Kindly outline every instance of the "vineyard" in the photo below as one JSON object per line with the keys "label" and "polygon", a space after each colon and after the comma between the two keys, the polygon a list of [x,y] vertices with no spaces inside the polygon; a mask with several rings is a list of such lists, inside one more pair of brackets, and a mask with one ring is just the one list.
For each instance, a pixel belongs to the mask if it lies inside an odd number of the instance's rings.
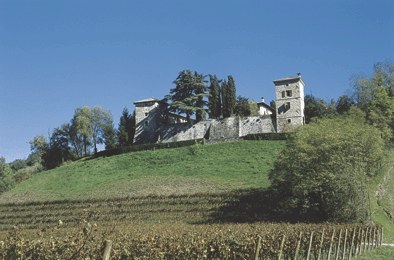
{"label": "vineyard", "polygon": [[98,223],[108,223],[115,222],[119,224],[126,223],[186,223],[190,224],[215,222],[218,214],[223,215],[220,211],[234,204],[234,212],[239,209],[238,205],[243,193],[250,193],[247,191],[225,192],[227,193],[160,196],[135,197],[103,200],[67,200],[61,201],[39,202],[0,204],[0,230],[6,230],[16,226],[26,229],[32,229],[37,228],[43,225],[55,225],[60,221],[71,226],[75,225],[84,214],[89,211],[89,219]]}
{"label": "vineyard", "polygon": [[116,228],[99,228],[97,224],[82,220],[79,224],[79,229],[72,233],[65,234],[61,227],[54,227],[38,232],[33,239],[26,239],[26,235],[22,235],[18,229],[12,230],[4,241],[0,241],[0,259],[45,259],[49,257],[53,259],[105,259],[109,257],[113,259],[347,259],[381,245],[382,232],[379,226],[317,224],[313,225],[301,224],[269,224],[265,223],[247,224],[218,224],[208,225],[162,224],[144,225],[132,224]]}
{"label": "vineyard", "polygon": [[256,207],[262,199],[259,191],[242,190],[232,192],[209,194],[135,197],[103,200],[71,200],[44,202],[11,203],[0,205],[0,259],[51,258],[58,259],[100,259],[105,254],[111,255],[111,259],[291,259],[327,259],[328,255],[333,258],[344,259],[380,245],[382,241],[382,228],[370,225],[302,224],[273,224],[258,222],[251,224],[233,224],[220,222],[231,218],[246,220],[248,216],[253,219],[261,209]]}

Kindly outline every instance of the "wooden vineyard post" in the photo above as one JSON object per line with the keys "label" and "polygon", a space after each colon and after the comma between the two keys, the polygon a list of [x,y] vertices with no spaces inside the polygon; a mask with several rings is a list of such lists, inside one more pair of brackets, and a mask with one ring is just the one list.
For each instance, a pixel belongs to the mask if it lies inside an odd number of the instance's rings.
{"label": "wooden vineyard post", "polygon": [[340,229],[338,241],[338,245],[337,246],[335,260],[338,260],[340,247],[341,241],[342,229]]}
{"label": "wooden vineyard post", "polygon": [[380,242],[380,246],[382,246],[383,240],[383,227],[381,227],[381,235]]}
{"label": "wooden vineyard post", "polygon": [[346,250],[346,246],[347,238],[348,231],[349,230],[345,229],[345,234],[344,239],[343,250],[342,259],[345,259]]}
{"label": "wooden vineyard post", "polygon": [[364,242],[363,249],[364,253],[367,249],[367,245],[368,237],[369,227],[367,227],[365,231]]}
{"label": "wooden vineyard post", "polygon": [[319,250],[317,260],[320,260],[322,249],[324,238],[324,232],[325,232],[324,228],[323,228],[321,237]]}
{"label": "wooden vineyard post", "polygon": [[368,234],[367,238],[368,236],[367,243],[367,249],[368,251],[371,250],[371,240],[372,232],[372,228],[373,227],[369,228]]}
{"label": "wooden vineyard post", "polygon": [[313,239],[313,237],[314,231],[311,231],[310,239],[308,249],[307,256],[306,260],[309,260],[310,258],[310,253],[312,245]]}
{"label": "wooden vineyard post", "polygon": [[361,243],[363,236],[363,230],[361,226],[359,229],[357,238],[356,243],[355,254],[356,256],[360,254],[361,247]]}
{"label": "wooden vineyard post", "polygon": [[282,254],[284,246],[284,244],[286,237],[284,234],[281,242],[280,249],[278,257],[278,260],[281,260],[282,258]]}
{"label": "wooden vineyard post", "polygon": [[298,239],[296,249],[295,251],[294,260],[298,260],[297,259],[299,252],[301,244],[302,238],[302,232],[301,230],[299,237],[299,241]]}
{"label": "wooden vineyard post", "polygon": [[258,236],[258,240],[255,254],[255,258],[253,259],[258,260],[259,258],[259,257],[261,246],[262,240],[261,236]]}
{"label": "wooden vineyard post", "polygon": [[356,234],[357,228],[355,228],[354,227],[353,232],[352,238],[349,251],[349,258],[350,260],[353,254],[354,249],[354,245]]}
{"label": "wooden vineyard post", "polygon": [[103,256],[103,260],[108,260],[110,259],[110,255],[112,247],[112,240],[105,240],[105,244]]}
{"label": "wooden vineyard post", "polygon": [[377,228],[375,227],[374,226],[373,231],[372,244],[372,248],[376,248],[376,238]]}
{"label": "wooden vineyard post", "polygon": [[362,227],[361,234],[361,238],[359,242],[359,246],[358,255],[360,255],[363,251],[363,244],[365,231],[364,233],[364,227]]}
{"label": "wooden vineyard post", "polygon": [[327,259],[330,259],[332,248],[335,235],[335,229],[334,227],[333,231],[330,241],[329,252],[328,250],[328,255]]}

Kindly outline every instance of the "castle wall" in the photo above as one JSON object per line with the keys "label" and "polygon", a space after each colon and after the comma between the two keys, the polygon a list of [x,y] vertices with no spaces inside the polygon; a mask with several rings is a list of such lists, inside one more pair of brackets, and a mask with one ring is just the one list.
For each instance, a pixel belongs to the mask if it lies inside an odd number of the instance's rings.
{"label": "castle wall", "polygon": [[212,120],[209,135],[209,139],[212,140],[231,139],[240,137],[239,136],[239,117],[230,117],[225,119],[217,120]]}
{"label": "castle wall", "polygon": [[211,121],[204,121],[191,125],[187,124],[175,125],[169,125],[163,126],[158,129],[159,141],[166,143],[167,142],[173,142],[189,140],[200,139],[204,138],[208,131],[211,124]]}
{"label": "castle wall", "polygon": [[249,134],[266,133],[270,133],[275,132],[275,119],[269,115],[268,115],[261,117],[256,117],[258,116],[242,118],[241,117],[240,122],[239,135],[240,137],[245,136]]}
{"label": "castle wall", "polygon": [[264,133],[270,133],[275,132],[275,118],[268,115],[263,117],[232,117],[219,120],[211,120],[203,121],[191,126],[186,124],[180,125],[168,125],[160,127],[157,131],[157,134],[160,142],[173,142],[207,138],[214,141],[230,139],[234,139],[245,136],[249,134]]}

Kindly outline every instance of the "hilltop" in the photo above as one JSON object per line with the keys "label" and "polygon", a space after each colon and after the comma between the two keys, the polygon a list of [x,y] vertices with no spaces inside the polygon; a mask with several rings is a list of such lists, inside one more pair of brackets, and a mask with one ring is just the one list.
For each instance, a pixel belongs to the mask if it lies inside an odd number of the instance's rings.
{"label": "hilltop", "polygon": [[273,168],[273,163],[279,152],[285,146],[285,141],[238,141],[225,143],[205,145],[195,145],[187,147],[149,151],[134,152],[110,157],[102,157],[94,159],[83,159],[69,163],[55,169],[40,173],[19,184],[13,189],[0,196],[0,203],[6,203],[36,201],[104,199],[135,196],[158,195],[173,195],[224,192],[240,189],[259,188],[269,187],[269,183],[267,174]]}

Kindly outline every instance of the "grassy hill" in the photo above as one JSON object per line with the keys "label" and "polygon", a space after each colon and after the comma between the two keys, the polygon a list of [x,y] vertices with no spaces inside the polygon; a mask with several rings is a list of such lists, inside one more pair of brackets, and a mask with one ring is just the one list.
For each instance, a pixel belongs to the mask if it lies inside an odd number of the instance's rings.
{"label": "grassy hill", "polygon": [[85,159],[65,165],[61,167],[35,175],[30,179],[19,184],[12,190],[0,195],[0,203],[38,201],[97,199],[104,199],[134,196],[209,193],[230,191],[236,189],[258,188],[270,186],[267,176],[278,153],[285,145],[285,141],[239,141],[226,143],[206,145],[195,145],[188,147],[129,153],[111,157],[103,157],[95,159]]}
{"label": "grassy hill", "polygon": [[374,177],[370,185],[370,192],[369,190],[371,205],[371,216],[374,222],[379,224],[383,226],[385,232],[384,237],[384,241],[387,243],[394,243],[394,149],[391,149],[386,158],[382,168],[378,175]]}

